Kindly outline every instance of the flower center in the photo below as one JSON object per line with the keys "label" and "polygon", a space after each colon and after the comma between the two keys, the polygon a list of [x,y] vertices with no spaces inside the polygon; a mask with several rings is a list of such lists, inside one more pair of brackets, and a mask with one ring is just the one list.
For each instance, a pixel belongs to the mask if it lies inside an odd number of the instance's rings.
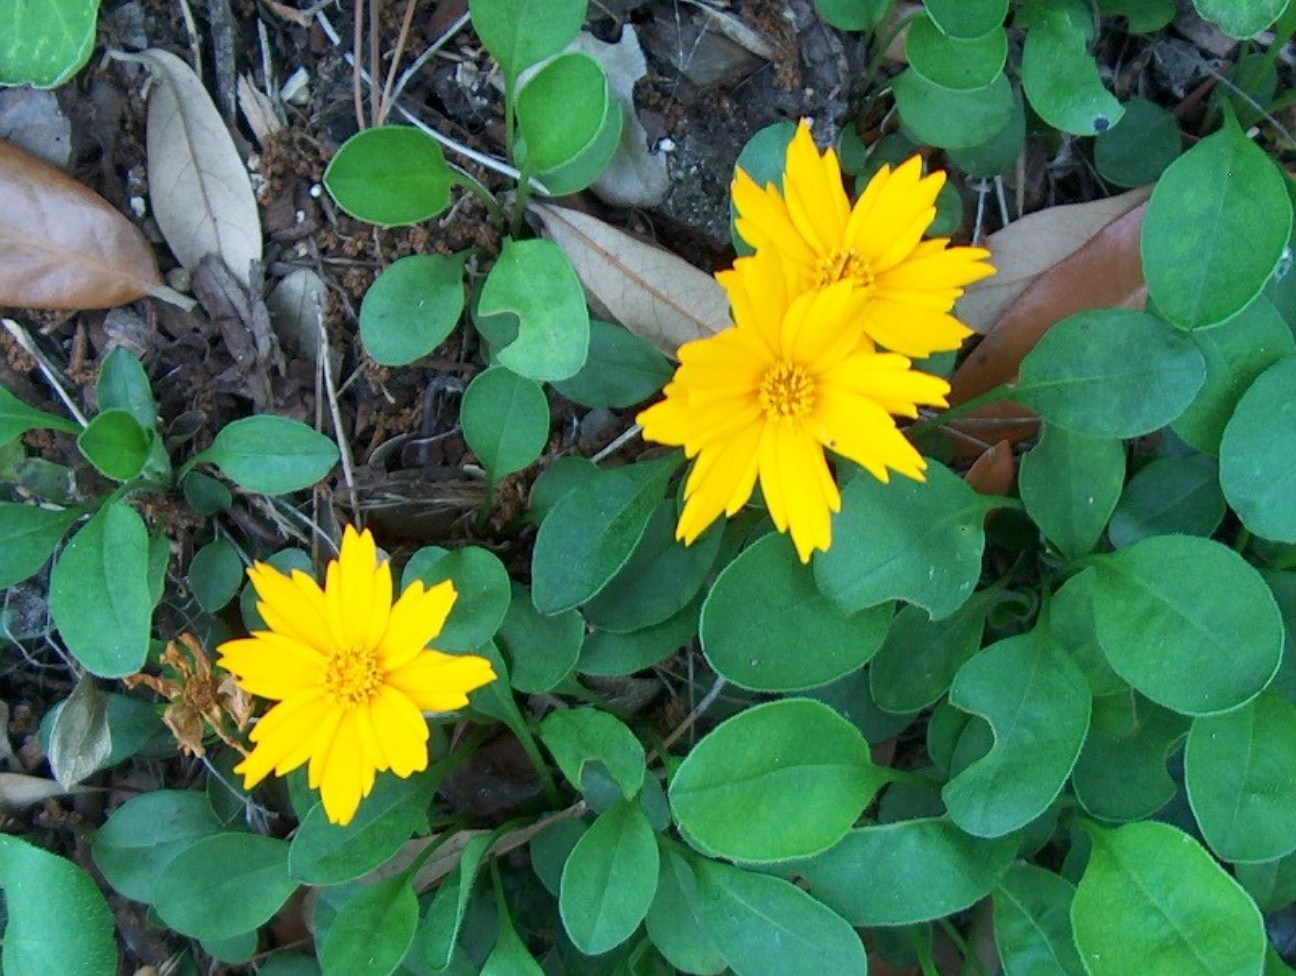
{"label": "flower center", "polygon": [[813,379],[802,367],[796,364],[782,361],[773,366],[765,375],[759,389],[760,405],[770,419],[793,419],[806,415],[814,406],[815,385]]}
{"label": "flower center", "polygon": [[816,288],[823,288],[835,283],[849,280],[858,288],[871,290],[874,284],[874,276],[868,261],[851,249],[832,252],[818,261],[814,274]]}
{"label": "flower center", "polygon": [[382,671],[376,656],[370,649],[347,648],[335,652],[329,662],[325,682],[325,690],[337,705],[348,707],[353,707],[368,701],[382,685]]}

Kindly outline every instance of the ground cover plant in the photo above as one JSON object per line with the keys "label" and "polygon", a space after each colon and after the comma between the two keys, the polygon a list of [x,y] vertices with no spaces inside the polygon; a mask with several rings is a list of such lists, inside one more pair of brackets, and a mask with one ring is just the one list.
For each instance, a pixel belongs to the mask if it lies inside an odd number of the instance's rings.
{"label": "ground cover plant", "polygon": [[[556,974],[1278,976],[1296,962],[1296,432],[1296,329],[1290,115],[1296,12],[1283,0],[829,0],[784,4],[492,0],[296,5],[51,2],[55,18],[0,0],[0,263],[0,549],[6,730],[0,778],[5,973]],[[47,159],[61,139],[34,137],[62,99],[105,113],[89,155]],[[275,51],[313,57],[308,81],[275,69]]]}

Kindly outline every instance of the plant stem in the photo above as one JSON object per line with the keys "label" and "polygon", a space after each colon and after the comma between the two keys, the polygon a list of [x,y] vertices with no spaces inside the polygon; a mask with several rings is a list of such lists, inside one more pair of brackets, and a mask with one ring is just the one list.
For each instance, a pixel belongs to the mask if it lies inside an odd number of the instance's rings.
{"label": "plant stem", "polygon": [[544,793],[547,801],[554,808],[561,806],[561,798],[556,783],[529,727],[525,722],[513,728],[520,744],[541,779]]}
{"label": "plant stem", "polygon": [[962,936],[948,918],[940,918],[938,922],[945,934],[954,944],[964,959],[964,966],[970,963],[972,967],[983,976],[989,975],[979,959]]}
{"label": "plant stem", "polygon": [[452,182],[464,187],[480,199],[486,207],[491,219],[502,227],[508,223],[508,219],[503,209],[491,193],[478,181],[467,173],[456,172],[453,177]]}
{"label": "plant stem", "polygon": [[905,431],[910,440],[940,427],[987,404],[1009,399],[1017,391],[1014,383],[1004,383],[991,389],[962,403],[956,405],[929,419],[910,425]]}
{"label": "plant stem", "polygon": [[939,976],[939,972],[932,957],[931,950],[928,940],[924,939],[915,927],[909,927],[906,931],[913,945],[917,958],[918,964],[924,976]]}

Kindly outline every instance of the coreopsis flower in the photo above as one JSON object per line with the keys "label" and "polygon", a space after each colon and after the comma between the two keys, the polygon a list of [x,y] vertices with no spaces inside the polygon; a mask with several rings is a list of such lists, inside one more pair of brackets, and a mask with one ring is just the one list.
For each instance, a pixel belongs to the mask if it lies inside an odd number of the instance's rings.
{"label": "coreopsis flower", "polygon": [[449,580],[426,589],[420,580],[410,584],[393,604],[393,580],[388,562],[379,559],[372,534],[346,527],[338,559],[329,562],[323,588],[299,569],[286,576],[268,564],[258,562],[247,572],[259,598],[257,607],[268,629],[220,645],[218,663],[236,676],[239,686],[253,695],[277,701],[252,729],[253,750],[236,769],[249,790],[272,771],[281,776],[308,762],[309,786],[320,789],[322,804],[331,823],[348,824],[381,770],[405,777],[427,768],[429,730],[422,712],[449,712],[467,704],[467,693],[496,678],[489,661],[479,656],[446,654],[426,647],[441,631],[458,594]]}
{"label": "coreopsis flower", "polygon": [[818,153],[807,125],[802,121],[788,148],[781,192],[773,183],[762,188],[740,168],[732,185],[737,231],[758,252],[774,252],[795,269],[795,288],[803,292],[849,281],[860,299],[864,332],[879,346],[917,359],[958,347],[972,332],[949,313],[967,285],[994,273],[986,249],[949,245],[948,238],[922,239],[935,216],[935,200],[946,179],[942,171],[923,178],[921,160],[914,156],[895,169],[882,166],[852,207],[843,187],[841,170],[834,150]]}
{"label": "coreopsis flower", "polygon": [[760,252],[721,276],[731,297],[734,326],[714,335],[684,344],[679,350],[679,366],[661,401],[637,415],[646,439],[681,447],[695,460],[685,486],[685,504],[677,526],[677,537],[690,544],[723,513],[732,516],[748,501],[758,480],[771,517],[779,531],[790,532],[801,561],[807,562],[814,549],[827,550],[831,540],[830,514],[840,509],[840,495],[824,449],[852,460],[885,483],[891,471],[923,481],[926,462],[897,428],[892,415],[917,417],[917,405],[945,406],[946,381],[914,370],[906,356],[878,351],[865,333],[853,285],[844,282],[796,295],[795,269],[768,252]]}

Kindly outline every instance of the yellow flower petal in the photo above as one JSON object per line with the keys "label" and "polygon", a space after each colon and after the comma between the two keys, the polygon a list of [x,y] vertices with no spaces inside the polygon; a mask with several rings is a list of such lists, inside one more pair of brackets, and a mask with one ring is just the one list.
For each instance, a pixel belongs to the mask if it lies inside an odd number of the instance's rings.
{"label": "yellow flower petal", "polygon": [[319,686],[324,678],[326,659],[314,649],[293,637],[263,630],[250,638],[225,642],[219,649],[218,665],[236,675],[239,686],[251,694],[274,700],[282,700],[298,692]]}
{"label": "yellow flower petal", "polygon": [[915,480],[922,480],[926,462],[898,429],[886,411],[870,399],[846,392],[834,390],[825,395],[818,407],[823,441],[834,452],[858,464],[883,483],[889,482],[889,471],[893,470]]}
{"label": "yellow flower petal", "polygon": [[420,712],[406,695],[391,688],[386,688],[371,701],[370,714],[382,748],[395,774],[404,778],[428,767],[428,726]]}
{"label": "yellow flower petal", "polygon": [[748,501],[754,489],[758,468],[757,450],[761,434],[761,425],[749,424],[729,441],[699,455],[689,475],[685,489],[685,505],[677,525],[677,538],[690,545],[722,514],[733,515]]}
{"label": "yellow flower petal", "polygon": [[496,677],[489,660],[475,655],[450,655],[435,651],[426,651],[388,676],[388,686],[406,695],[417,709],[428,712],[450,712],[466,706],[468,692],[494,681]]}
{"label": "yellow flower petal", "polygon": [[875,297],[863,310],[864,330],[877,344],[900,354],[917,359],[925,358],[936,352],[957,349],[972,331],[950,315],[897,301]]}
{"label": "yellow flower petal", "polygon": [[301,765],[310,753],[297,758],[303,743],[309,744],[330,709],[318,692],[308,692],[278,704],[267,712],[253,729],[250,737],[257,746],[233,771],[244,776],[245,788],[251,789],[272,771],[277,769],[286,772]]}
{"label": "yellow flower petal", "polygon": [[259,598],[257,609],[270,630],[292,637],[305,645],[321,649],[334,646],[333,634],[328,628],[325,596],[315,581],[299,570],[293,570],[290,576],[286,576],[269,564],[257,562],[248,571],[248,576]]}
{"label": "yellow flower petal", "polygon": [[792,219],[782,195],[772,184],[762,189],[739,167],[732,185],[732,195],[737,217],[734,224],[740,236],[753,248],[759,252],[773,247],[787,258],[809,270],[816,262],[815,253],[802,238]]}
{"label": "yellow flower petal", "polygon": [[827,466],[821,447],[798,426],[790,423],[770,423],[766,428],[759,449],[760,483],[772,518],[780,531],[790,531],[801,562],[808,562],[813,549],[827,550],[831,540],[830,513],[840,508],[840,497]]}
{"label": "yellow flower petal", "polygon": [[789,215],[794,225],[814,252],[821,255],[835,250],[844,238],[850,207],[843,187],[841,171],[831,148],[821,159],[807,125],[800,124],[787,150],[786,169],[783,190]]}
{"label": "yellow flower petal", "polygon": [[386,630],[377,646],[378,657],[386,671],[394,671],[416,657],[441,631],[457,599],[457,593],[451,581],[445,580],[425,590],[421,581],[415,580],[406,589],[391,610]]}
{"label": "yellow flower petal", "polygon": [[339,825],[345,825],[352,820],[362,798],[371,791],[375,777],[375,766],[371,757],[365,754],[361,737],[356,727],[357,719],[354,713],[348,713],[343,716],[335,733],[326,747],[317,750],[311,761],[310,773],[311,783],[319,788],[323,807],[330,822]]}
{"label": "yellow flower petal", "polygon": [[370,531],[357,533],[353,527],[346,526],[338,559],[330,563],[326,575],[325,594],[329,612],[336,629],[340,630],[345,646],[356,648],[373,648],[386,626],[386,616],[390,610],[392,586],[389,567],[378,561],[376,544]]}

